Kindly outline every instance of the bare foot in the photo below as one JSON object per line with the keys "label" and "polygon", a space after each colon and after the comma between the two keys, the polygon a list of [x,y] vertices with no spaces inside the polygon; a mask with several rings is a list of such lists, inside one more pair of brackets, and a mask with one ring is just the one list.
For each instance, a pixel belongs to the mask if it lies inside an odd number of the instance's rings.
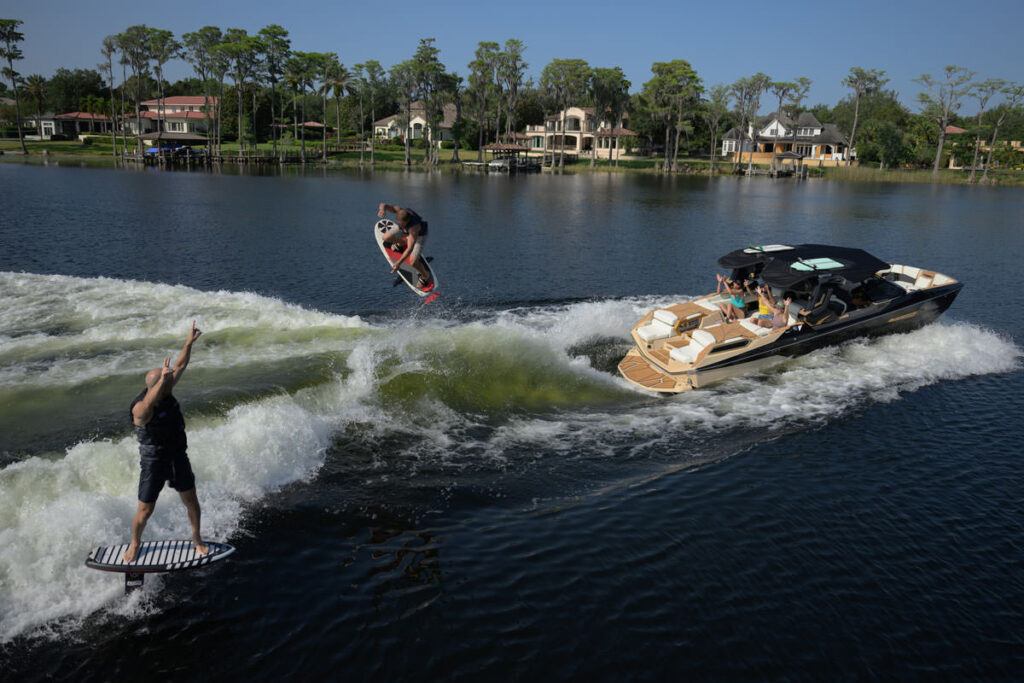
{"label": "bare foot", "polygon": [[204,556],[208,554],[210,550],[208,545],[200,541],[194,541],[196,551],[199,556]]}
{"label": "bare foot", "polygon": [[122,558],[123,562],[128,563],[132,562],[135,558],[138,550],[138,544],[135,543],[131,543]]}

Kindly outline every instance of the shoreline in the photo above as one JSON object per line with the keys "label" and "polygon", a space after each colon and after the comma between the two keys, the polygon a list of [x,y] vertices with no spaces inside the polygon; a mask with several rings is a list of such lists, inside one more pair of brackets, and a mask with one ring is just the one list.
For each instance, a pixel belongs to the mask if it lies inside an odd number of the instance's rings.
{"label": "shoreline", "polygon": [[[462,161],[476,161],[476,150],[461,154],[458,163],[444,158],[436,167],[422,164],[422,150],[413,150],[413,160],[408,166],[404,162],[404,153],[381,149],[373,166],[366,160],[360,162],[358,152],[336,152],[325,162],[318,156],[311,155],[305,163],[265,164],[222,162],[214,166],[199,164],[177,163],[166,170],[207,172],[228,170],[272,174],[287,169],[418,171],[422,172],[441,171],[480,174],[490,172],[462,166]],[[111,145],[28,141],[28,154],[22,154],[18,141],[0,140],[0,163],[23,163],[37,165],[74,166],[102,168],[133,168],[160,167],[133,160],[125,162],[112,156]],[[944,169],[934,178],[930,169],[884,169],[862,166],[818,167],[808,165],[807,179],[864,182],[968,185],[969,169]],[[622,160],[618,166],[599,161],[593,168],[585,158],[561,168],[542,167],[540,173],[576,174],[587,173],[633,173],[668,176],[744,178],[745,174],[719,170],[732,168],[732,162],[716,161],[714,176],[709,173],[710,164],[706,158],[688,158],[681,160],[681,171],[665,173],[659,169],[663,158]],[[997,170],[990,172],[987,182],[975,185],[1010,187],[1024,186],[1024,170]],[[764,170],[769,167],[755,164],[754,168]],[[764,173],[756,176],[774,180]]]}

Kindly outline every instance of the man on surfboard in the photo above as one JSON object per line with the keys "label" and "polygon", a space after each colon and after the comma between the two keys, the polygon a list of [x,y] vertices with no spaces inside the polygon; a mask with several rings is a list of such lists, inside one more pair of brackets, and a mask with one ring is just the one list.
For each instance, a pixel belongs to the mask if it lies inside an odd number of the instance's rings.
{"label": "man on surfboard", "polygon": [[125,562],[133,561],[140,545],[142,533],[153,511],[159,494],[166,481],[178,492],[186,508],[192,531],[192,539],[198,555],[207,555],[210,547],[202,541],[200,530],[201,511],[195,488],[195,479],[187,454],[187,443],[184,420],[179,405],[172,392],[188,365],[193,344],[201,334],[194,321],[187,339],[172,368],[168,357],[161,368],[150,370],[145,377],[146,388],[135,398],[130,407],[130,416],[139,445],[141,469],[138,492],[138,509],[133,519],[131,542],[123,557]]}
{"label": "man on surfboard", "polygon": [[394,273],[402,263],[406,262],[417,270],[420,275],[418,286],[425,291],[430,283],[430,275],[421,262],[420,255],[427,238],[428,230],[428,223],[414,211],[395,205],[383,203],[379,204],[378,218],[383,218],[387,212],[395,213],[397,226],[383,235],[382,239],[385,245],[400,244],[404,239],[405,249],[401,257],[393,265],[390,272]]}

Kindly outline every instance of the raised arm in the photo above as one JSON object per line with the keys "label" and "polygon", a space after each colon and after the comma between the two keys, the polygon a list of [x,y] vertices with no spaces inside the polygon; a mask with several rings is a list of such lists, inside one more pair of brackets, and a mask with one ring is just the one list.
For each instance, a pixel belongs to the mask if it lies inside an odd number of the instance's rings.
{"label": "raised arm", "polygon": [[378,214],[377,214],[379,218],[383,218],[387,212],[397,214],[402,207],[396,205],[392,205],[382,202],[379,206]]}
{"label": "raised arm", "polygon": [[[152,417],[155,406],[173,384],[173,370],[170,366],[170,358],[167,356],[155,382],[149,386],[145,396],[132,407],[132,415],[134,424],[141,427],[146,425]],[[156,369],[150,373],[157,373]]]}
{"label": "raised arm", "polygon": [[192,346],[202,333],[196,326],[193,320],[190,332],[184,346],[175,363],[173,373],[171,388],[173,388],[180,379],[189,363]]}

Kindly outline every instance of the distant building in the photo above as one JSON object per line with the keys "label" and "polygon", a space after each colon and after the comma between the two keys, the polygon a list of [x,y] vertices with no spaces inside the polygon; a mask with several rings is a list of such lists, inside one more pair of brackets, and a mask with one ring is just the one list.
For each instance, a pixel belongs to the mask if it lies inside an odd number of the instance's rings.
{"label": "distant building", "polygon": [[[532,152],[561,152],[564,144],[564,150],[567,154],[580,155],[588,155],[596,148],[596,158],[616,158],[620,153],[621,137],[636,136],[636,133],[628,129],[628,114],[615,121],[610,121],[605,118],[598,119],[594,107],[570,107],[565,110],[546,117],[543,125],[527,125],[524,137]],[[564,113],[564,131],[562,130],[563,122]]]}
{"label": "distant building", "polygon": [[57,115],[46,113],[39,117],[33,116],[29,118],[23,117],[23,124],[35,127],[38,131],[29,139],[50,140],[55,138],[62,139],[72,139],[81,134],[94,133],[111,133],[111,119],[103,115],[85,112],[71,112]]}
{"label": "distant building", "polygon": [[753,148],[753,163],[771,163],[773,156],[784,154],[791,159],[800,159],[804,162],[816,161],[823,165],[835,165],[850,158],[851,152],[848,140],[835,124],[823,124],[810,112],[802,112],[795,121],[784,113],[777,112],[759,120],[755,129],[752,125],[745,134],[740,127],[734,127],[723,135],[721,156],[737,161],[747,161]]}
{"label": "distant building", "polygon": [[418,100],[411,103],[410,110],[411,115],[405,131],[402,130],[404,116],[402,112],[386,117],[374,122],[373,127],[373,135],[379,140],[391,140],[407,135],[410,140],[420,139],[428,136],[438,142],[455,140],[452,131],[455,123],[457,112],[456,106],[450,102],[443,106],[443,118],[439,126],[440,137],[430,135],[429,125],[426,117],[425,104]]}
{"label": "distant building", "polygon": [[[141,130],[142,134],[158,132],[159,121],[162,121],[162,132],[202,135],[207,133],[207,119],[211,123],[217,119],[217,98],[200,96],[172,96],[162,99],[152,99],[140,103],[140,122],[136,124],[134,111],[123,116],[124,127],[133,135]],[[209,117],[204,111],[209,106]]]}

